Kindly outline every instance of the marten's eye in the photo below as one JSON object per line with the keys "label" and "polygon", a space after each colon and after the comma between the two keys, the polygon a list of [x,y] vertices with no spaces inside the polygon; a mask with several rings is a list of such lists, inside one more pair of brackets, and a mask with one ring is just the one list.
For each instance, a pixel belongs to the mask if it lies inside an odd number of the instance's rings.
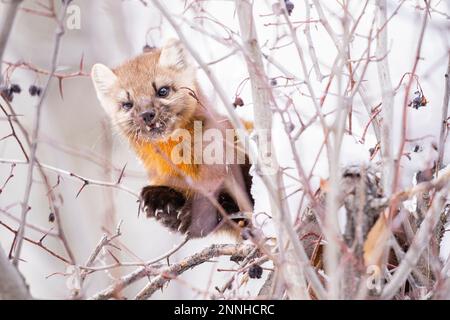
{"label": "marten's eye", "polygon": [[166,86],[163,86],[165,87],[161,87],[157,92],[157,96],[159,97],[163,97],[161,98],[167,97],[170,91],[170,88]]}
{"label": "marten's eye", "polygon": [[123,102],[122,104],[122,108],[127,111],[128,111],[133,107],[133,103],[131,102]]}

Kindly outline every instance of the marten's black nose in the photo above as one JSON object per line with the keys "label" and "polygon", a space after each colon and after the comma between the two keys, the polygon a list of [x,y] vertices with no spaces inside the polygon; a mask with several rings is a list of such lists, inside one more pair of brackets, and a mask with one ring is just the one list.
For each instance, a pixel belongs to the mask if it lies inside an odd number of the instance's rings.
{"label": "marten's black nose", "polygon": [[150,124],[152,120],[153,120],[155,116],[155,112],[152,110],[148,110],[150,111],[146,111],[140,114],[141,117],[145,123],[146,124]]}

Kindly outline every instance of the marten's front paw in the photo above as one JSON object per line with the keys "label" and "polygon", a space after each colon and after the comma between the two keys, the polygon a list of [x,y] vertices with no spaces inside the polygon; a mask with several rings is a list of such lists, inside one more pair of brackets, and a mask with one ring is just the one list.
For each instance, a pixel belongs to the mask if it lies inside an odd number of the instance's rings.
{"label": "marten's front paw", "polygon": [[186,205],[186,199],[184,195],[175,189],[165,186],[147,186],[142,189],[140,197],[143,210],[146,213],[147,217],[153,217],[168,228],[174,231],[178,231],[182,233],[186,232],[190,224],[190,219],[191,219],[189,210]]}

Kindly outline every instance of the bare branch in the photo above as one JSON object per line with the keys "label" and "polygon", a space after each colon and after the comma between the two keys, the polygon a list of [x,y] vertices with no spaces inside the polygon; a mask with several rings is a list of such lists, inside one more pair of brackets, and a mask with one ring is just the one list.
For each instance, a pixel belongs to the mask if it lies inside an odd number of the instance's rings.
{"label": "bare branch", "polygon": [[443,160],[445,148],[445,144],[448,133],[448,127],[449,123],[448,118],[448,111],[450,99],[450,54],[449,52],[447,70],[444,78],[445,80],[444,96],[442,108],[442,112],[441,121],[442,121],[441,126],[440,136],[438,149],[439,151],[439,155],[437,164],[436,168],[436,172],[438,172],[443,164]]}
{"label": "bare branch", "polygon": [[392,151],[393,132],[393,108],[394,96],[393,87],[390,73],[390,69],[387,54],[388,50],[387,45],[388,37],[387,14],[387,0],[377,0],[378,27],[379,29],[377,36],[377,57],[384,57],[377,63],[379,83],[382,97],[381,116],[383,119],[381,130],[381,150],[383,165],[383,180],[384,192],[388,197],[393,191],[392,189],[394,177],[394,165]]}
{"label": "bare branch", "polygon": [[173,265],[160,271],[160,275],[153,278],[136,296],[137,301],[147,299],[156,291],[162,288],[166,283],[175,278],[184,272],[215,257],[224,256],[232,256],[234,255],[245,256],[249,255],[254,248],[253,246],[241,244],[239,245],[213,245],[185,259],[180,262]]}
{"label": "bare branch", "polygon": [[423,251],[427,246],[432,238],[437,224],[438,224],[440,215],[448,192],[448,181],[447,183],[447,187],[443,190],[435,194],[433,204],[428,211],[425,218],[416,234],[410,247],[399,266],[397,267],[393,277],[384,288],[381,295],[381,299],[392,299],[407,278],[414,267],[416,266]]}
{"label": "bare branch", "polygon": [[43,106],[50,84],[53,75],[57,67],[58,56],[60,48],[61,39],[64,34],[64,19],[67,7],[71,1],[65,1],[61,9],[59,21],[55,35],[51,64],[51,70],[36,108],[36,112],[31,139],[31,148],[29,156],[30,158],[24,197],[22,204],[21,224],[18,231],[18,235],[15,244],[15,252],[13,262],[13,264],[17,266],[19,261],[25,229],[27,212],[29,211],[29,202],[33,181],[34,166],[36,162],[36,154],[38,143],[38,138],[40,126],[41,114]]}
{"label": "bare branch", "polygon": [[[2,13],[0,19],[0,64],[2,60],[3,62],[3,57],[9,37],[12,29],[17,12],[22,0],[13,0],[1,3],[2,9]],[[4,84],[3,83],[3,77],[0,71],[0,85]]]}
{"label": "bare branch", "polygon": [[19,300],[31,299],[28,289],[25,283],[23,278],[19,272],[16,267],[13,266],[7,258],[1,247],[0,249],[0,300],[12,300],[21,299]]}

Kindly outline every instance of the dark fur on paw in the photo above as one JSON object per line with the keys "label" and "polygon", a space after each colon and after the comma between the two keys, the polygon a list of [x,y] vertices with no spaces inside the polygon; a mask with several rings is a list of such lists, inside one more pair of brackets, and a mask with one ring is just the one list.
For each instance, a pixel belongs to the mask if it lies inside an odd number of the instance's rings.
{"label": "dark fur on paw", "polygon": [[221,192],[219,195],[217,200],[227,214],[229,214],[236,213],[240,211],[238,204],[235,201],[231,196],[231,195],[225,192]]}
{"label": "dark fur on paw", "polygon": [[[249,220],[247,218],[243,218],[242,215],[238,214],[240,211],[239,207],[235,200],[233,199],[229,193],[225,192],[221,192],[218,197],[218,202],[229,216],[230,219],[236,223],[241,227],[245,227],[249,224]],[[219,221],[223,220],[222,219],[220,212],[219,213]]]}
{"label": "dark fur on paw", "polygon": [[190,212],[185,196],[180,192],[172,188],[165,186],[147,186],[142,189],[140,198],[143,210],[149,218],[152,217],[154,218],[165,226],[173,231],[177,231],[185,234],[189,227],[191,221]]}

